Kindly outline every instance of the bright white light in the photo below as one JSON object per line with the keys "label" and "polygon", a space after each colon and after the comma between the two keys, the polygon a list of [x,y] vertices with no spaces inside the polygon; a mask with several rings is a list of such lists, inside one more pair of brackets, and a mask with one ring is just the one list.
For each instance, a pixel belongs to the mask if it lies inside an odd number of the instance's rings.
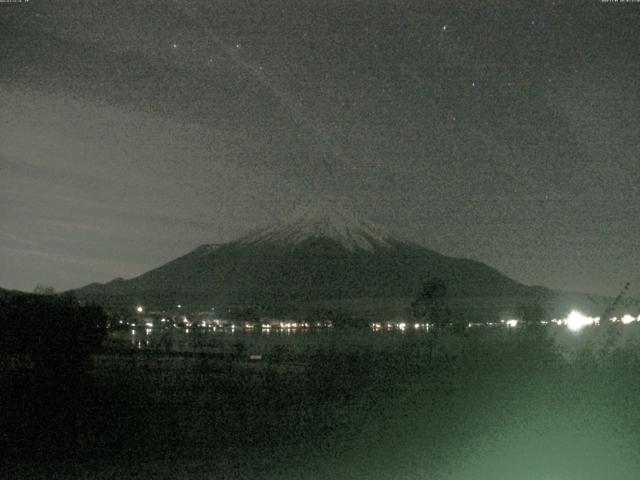
{"label": "bright white light", "polygon": [[579,312],[574,310],[567,317],[564,322],[568,328],[572,331],[576,332],[580,330],[586,326],[596,323],[596,318],[586,316]]}
{"label": "bright white light", "polygon": [[624,325],[625,323],[625,325],[633,322],[636,321],[636,318],[628,314],[626,314],[622,316],[621,320]]}
{"label": "bright white light", "polygon": [[508,319],[510,320],[506,320],[505,323],[507,327],[512,328],[516,327],[518,324],[518,320],[516,319]]}
{"label": "bright white light", "polygon": [[148,322],[144,325],[146,325],[146,327],[151,328],[153,328],[154,324],[152,322]]}
{"label": "bright white light", "polygon": [[143,313],[144,309],[142,306],[138,306],[137,305],[136,310],[138,313]]}
{"label": "bright white light", "polygon": [[399,322],[398,327],[401,330],[405,330],[406,326],[406,324],[404,323],[400,323]]}

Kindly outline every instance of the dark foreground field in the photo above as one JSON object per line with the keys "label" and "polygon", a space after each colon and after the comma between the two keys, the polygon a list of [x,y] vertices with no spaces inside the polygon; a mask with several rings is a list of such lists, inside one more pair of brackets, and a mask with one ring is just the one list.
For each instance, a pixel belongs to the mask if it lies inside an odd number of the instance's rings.
{"label": "dark foreground field", "polygon": [[244,356],[171,356],[159,353],[105,353],[93,355],[86,364],[53,354],[36,365],[28,359],[5,359],[2,370],[0,429],[4,478],[205,479],[217,478],[340,479],[637,479],[640,471],[640,355],[633,344],[607,349],[587,342],[570,356],[563,355],[547,330],[476,330],[456,335],[406,334],[396,344],[378,348],[363,345],[350,352],[324,345],[291,356],[285,351],[272,352],[259,363],[248,362]]}

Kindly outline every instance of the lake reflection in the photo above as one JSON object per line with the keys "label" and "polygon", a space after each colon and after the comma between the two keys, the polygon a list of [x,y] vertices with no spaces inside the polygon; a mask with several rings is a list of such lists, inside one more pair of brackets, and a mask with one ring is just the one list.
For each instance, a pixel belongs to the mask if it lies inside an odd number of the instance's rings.
{"label": "lake reflection", "polygon": [[374,324],[369,329],[342,329],[309,326],[292,328],[281,328],[277,327],[263,328],[259,326],[251,328],[243,328],[234,326],[190,327],[163,326],[154,328],[133,326],[125,330],[112,331],[109,335],[109,343],[114,347],[163,352],[228,353],[244,352],[262,354],[276,347],[284,347],[292,351],[304,351],[305,349],[321,347],[345,349],[366,346],[382,346],[397,343],[409,333],[424,333],[428,331],[427,326],[415,324],[410,325]]}

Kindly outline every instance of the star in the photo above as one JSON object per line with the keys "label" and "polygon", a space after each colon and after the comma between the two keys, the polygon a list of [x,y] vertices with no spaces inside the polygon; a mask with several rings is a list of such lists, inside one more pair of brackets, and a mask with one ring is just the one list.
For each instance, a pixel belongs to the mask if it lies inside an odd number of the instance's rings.
{"label": "star", "polygon": [[178,44],[177,43],[173,43],[172,46],[173,49],[177,49],[178,48]]}
{"label": "star", "polygon": [[447,29],[447,25],[444,25],[442,28],[443,31],[446,31]]}

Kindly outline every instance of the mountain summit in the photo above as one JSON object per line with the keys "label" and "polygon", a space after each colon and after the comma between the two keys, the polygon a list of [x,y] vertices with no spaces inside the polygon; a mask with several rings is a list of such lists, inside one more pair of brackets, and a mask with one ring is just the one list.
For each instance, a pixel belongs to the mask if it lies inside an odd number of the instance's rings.
{"label": "mountain summit", "polygon": [[284,246],[298,244],[309,239],[327,239],[335,241],[351,252],[357,249],[371,251],[383,247],[391,247],[391,236],[381,227],[371,222],[361,219],[351,210],[342,205],[335,202],[326,201],[315,203],[300,207],[289,216],[269,226],[252,231],[240,238],[237,242],[243,244],[251,244],[267,242]]}

